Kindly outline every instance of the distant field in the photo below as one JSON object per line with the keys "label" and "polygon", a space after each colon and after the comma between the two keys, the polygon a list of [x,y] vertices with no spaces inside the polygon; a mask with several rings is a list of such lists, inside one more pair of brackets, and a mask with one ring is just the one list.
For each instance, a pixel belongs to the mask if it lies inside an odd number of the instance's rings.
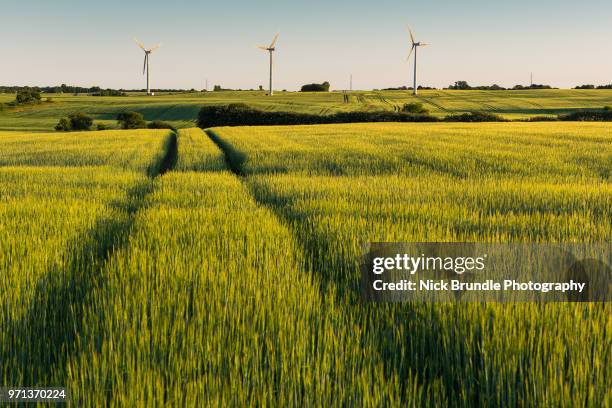
{"label": "distant field", "polygon": [[[39,131],[52,130],[59,118],[74,112],[82,111],[92,115],[98,121],[114,126],[117,113],[128,110],[140,111],[147,120],[168,120],[178,127],[190,127],[195,123],[197,112],[202,105],[242,102],[262,110],[291,111],[320,114],[327,114],[340,111],[399,110],[404,104],[416,100],[408,91],[374,91],[349,93],[348,103],[344,103],[344,96],[341,92],[323,93],[309,93],[279,92],[270,98],[258,91],[233,92],[220,92],[167,94],[150,97],[139,95],[132,95],[125,97],[102,97],[59,95],[44,95],[52,98],[53,102],[31,107],[13,109],[8,108],[0,112],[0,130],[28,130]],[[418,99],[434,114],[440,116],[471,111],[485,111],[516,119],[542,115],[554,115],[582,109],[597,108],[612,104],[612,90],[529,90],[525,91],[422,91]],[[8,102],[15,98],[11,95],[0,94],[0,102]]]}

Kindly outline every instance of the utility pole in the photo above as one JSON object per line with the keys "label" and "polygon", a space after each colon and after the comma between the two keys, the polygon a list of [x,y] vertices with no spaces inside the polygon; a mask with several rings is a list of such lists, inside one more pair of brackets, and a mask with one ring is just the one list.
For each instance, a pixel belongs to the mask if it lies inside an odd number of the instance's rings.
{"label": "utility pole", "polygon": [[208,91],[208,79],[206,79],[205,82],[205,90]]}
{"label": "utility pole", "polygon": [[533,85],[533,72],[531,72],[530,77],[530,87],[534,86]]}
{"label": "utility pole", "polygon": [[350,75],[350,91],[354,90],[353,89],[353,77],[351,73]]}

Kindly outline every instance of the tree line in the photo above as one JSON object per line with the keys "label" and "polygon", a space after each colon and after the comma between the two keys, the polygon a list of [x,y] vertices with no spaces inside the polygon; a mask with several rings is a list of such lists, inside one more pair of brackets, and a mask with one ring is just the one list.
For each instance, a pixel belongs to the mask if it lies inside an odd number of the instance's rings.
{"label": "tree line", "polygon": [[[507,122],[511,121],[494,113],[478,111],[451,114],[444,117],[432,116],[424,105],[418,102],[405,104],[399,111],[359,111],[341,112],[325,115],[294,112],[272,111],[264,111],[256,109],[242,103],[237,103],[226,105],[211,105],[202,107],[198,115],[198,127],[207,128],[223,126],[254,126],[277,125],[304,125],[342,123],[384,122]],[[607,106],[600,109],[583,110],[556,116],[541,116],[516,121],[612,121],[612,108]]]}
{"label": "tree line", "polygon": [[[13,93],[15,94],[22,91],[34,89],[40,93],[49,94],[85,94],[95,96],[125,96],[129,92],[146,92],[146,89],[124,89],[102,88],[98,86],[84,87],[62,84],[58,86],[36,86],[32,87],[28,86],[0,86],[0,93]],[[181,89],[151,89],[155,92],[198,92],[194,89],[189,90]]]}

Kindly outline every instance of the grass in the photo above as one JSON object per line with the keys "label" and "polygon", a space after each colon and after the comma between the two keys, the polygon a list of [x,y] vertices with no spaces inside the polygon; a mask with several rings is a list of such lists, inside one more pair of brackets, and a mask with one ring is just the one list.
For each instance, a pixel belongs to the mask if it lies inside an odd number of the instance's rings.
{"label": "grass", "polygon": [[9,272],[0,276],[0,352],[2,384],[68,385],[74,405],[267,406],[605,406],[610,400],[610,335],[612,324],[609,304],[523,304],[447,303],[363,304],[359,298],[359,265],[363,243],[370,241],[544,241],[609,242],[612,237],[611,133],[603,124],[376,124],[212,129],[212,141],[199,129],[181,129],[176,140],[165,131],[92,132],[80,136],[0,133],[6,167],[0,168],[0,207],[4,237],[0,263]]}
{"label": "grass", "polygon": [[[347,111],[399,110],[406,103],[414,102],[415,98],[407,91],[357,91],[349,93],[348,103],[344,103],[344,96],[341,92],[317,93],[277,92],[273,98],[266,97],[264,92],[254,91],[235,92],[225,91],[221,92],[161,94],[153,97],[134,94],[124,97],[103,97],[63,95],[50,94],[54,102],[31,106],[0,110],[0,130],[51,131],[60,118],[79,111],[92,115],[96,121],[111,126],[116,126],[116,115],[121,112],[131,110],[141,112],[147,120],[166,120],[178,128],[193,127],[200,106],[213,104],[244,103],[261,110],[292,111],[319,114]],[[432,114],[439,116],[474,111],[492,112],[513,119],[562,114],[584,109],[599,109],[606,105],[612,105],[612,90],[529,90],[525,91],[422,91],[418,98]],[[12,95],[0,94],[0,102],[13,100]]]}

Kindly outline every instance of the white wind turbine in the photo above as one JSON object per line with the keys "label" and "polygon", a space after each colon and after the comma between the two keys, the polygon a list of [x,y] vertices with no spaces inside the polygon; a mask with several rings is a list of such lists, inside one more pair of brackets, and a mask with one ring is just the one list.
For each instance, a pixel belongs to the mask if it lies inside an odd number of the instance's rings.
{"label": "white wind turbine", "polygon": [[275,45],[278,39],[279,35],[279,33],[277,33],[273,39],[273,40],[269,46],[259,46],[258,48],[269,52],[269,61],[270,65],[269,72],[269,96],[273,96],[273,53],[275,50]]}
{"label": "white wind turbine", "polygon": [[413,95],[417,96],[418,91],[417,90],[417,55],[418,47],[430,45],[425,43],[415,41],[414,36],[410,28],[408,26],[408,31],[410,35],[411,43],[411,48],[406,61],[409,61],[412,54],[414,51],[414,74]]}
{"label": "white wind turbine", "polygon": [[151,95],[149,79],[150,79],[149,62],[149,55],[156,50],[162,45],[160,44],[159,44],[149,49],[146,49],[144,45],[141,42],[134,38],[134,40],[138,45],[144,52],[145,54],[143,68],[143,75],[144,75],[146,71],[147,85],[146,87],[147,91],[147,95]]}

